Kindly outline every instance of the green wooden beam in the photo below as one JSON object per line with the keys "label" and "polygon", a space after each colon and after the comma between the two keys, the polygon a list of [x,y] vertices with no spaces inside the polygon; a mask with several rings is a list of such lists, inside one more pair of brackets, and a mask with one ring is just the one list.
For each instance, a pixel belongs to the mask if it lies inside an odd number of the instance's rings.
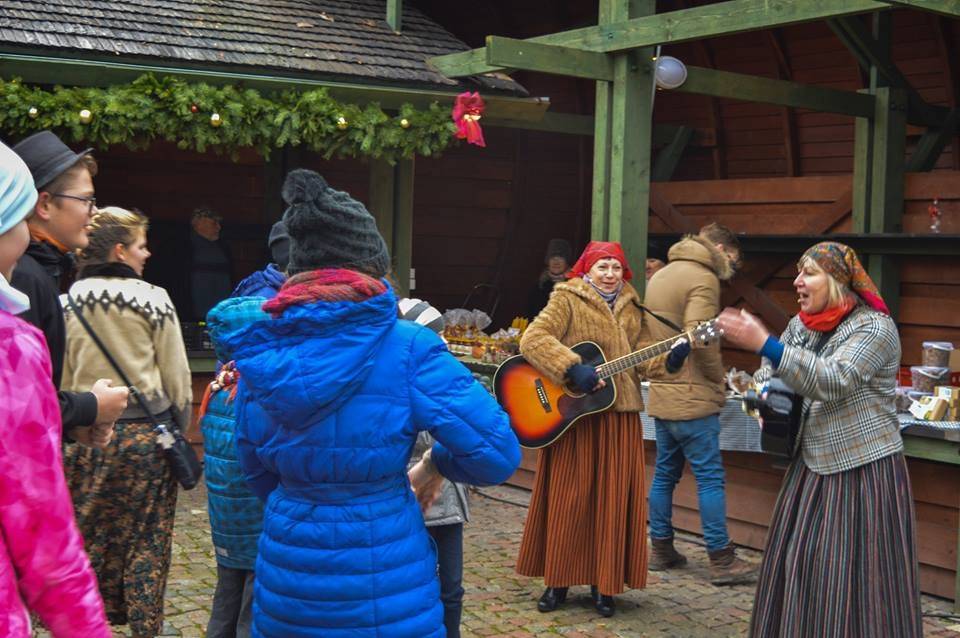
{"label": "green wooden beam", "polygon": [[[610,232],[610,164],[612,137],[611,128],[613,83],[606,81],[595,81],[595,103],[592,192],[591,203],[591,240],[606,240]],[[598,6],[598,24],[607,26],[621,18],[620,13],[624,13],[629,18],[629,6],[622,0],[600,0]]]}
{"label": "green wooden beam", "polygon": [[379,159],[372,159],[369,163],[369,185],[368,208],[376,221],[377,227],[386,244],[390,254],[394,254],[393,239],[394,235],[395,207],[395,167],[385,160]]}
{"label": "green wooden beam", "polygon": [[[609,190],[610,194],[609,239],[620,242],[629,261],[639,268],[645,263],[649,217],[654,80],[653,46],[614,55],[614,76],[611,93]],[[616,9],[611,17],[615,19],[655,14],[656,0],[615,0]],[[642,297],[644,292],[645,278],[636,278],[634,285]]]}
{"label": "green wooden beam", "polygon": [[395,166],[394,210],[395,214],[393,233],[393,249],[392,256],[395,278],[401,289],[400,293],[406,296],[410,295],[411,270],[412,264],[414,210],[414,187],[415,159],[400,159]]}
{"label": "green wooden beam", "polygon": [[686,82],[675,91],[740,100],[775,104],[824,112],[836,113],[858,117],[872,117],[874,113],[874,99],[871,95],[809,85],[783,80],[772,79],[699,67],[687,67],[688,75]]}
{"label": "green wooden beam", "polygon": [[651,181],[662,182],[670,180],[686,148],[694,135],[694,128],[686,126],[682,126],[677,129],[674,137],[668,145],[660,150],[651,172]]}
{"label": "green wooden beam", "polygon": [[402,23],[402,0],[386,0],[386,21],[392,30],[397,33],[401,33]]}
{"label": "green wooden beam", "polygon": [[539,44],[522,40],[497,36],[487,36],[486,41],[486,57],[489,64],[508,68],[590,79],[610,81],[613,77],[613,60],[608,54],[591,52],[580,49],[551,45]]}
{"label": "green wooden beam", "polygon": [[[873,123],[873,151],[872,155],[869,233],[901,232],[904,203],[904,184],[907,98],[903,89],[892,87],[878,87],[876,91],[876,112]],[[899,263],[888,255],[871,254],[868,259],[870,275],[878,287],[894,318],[898,315],[900,291]]]}
{"label": "green wooden beam", "polygon": [[960,17],[960,0],[884,0],[887,4],[898,7],[909,8],[931,12],[950,17]]}
{"label": "green wooden beam", "polygon": [[490,126],[494,127],[513,128],[577,135],[590,136],[594,135],[594,116],[566,113],[556,113],[547,111],[539,121],[516,120],[501,118],[492,118],[484,116],[482,122],[483,127]]}
{"label": "green wooden beam", "polygon": [[[529,42],[562,46],[600,52],[622,51],[660,44],[683,42],[842,16],[880,10],[890,8],[886,2],[874,0],[730,0],[723,2],[630,19],[531,38]],[[482,48],[469,51],[435,57],[430,60],[432,66],[450,78],[500,71],[504,68],[489,64]]]}
{"label": "green wooden beam", "polygon": [[890,85],[906,91],[909,108],[909,123],[930,126],[938,125],[944,120],[948,112],[946,108],[933,106],[926,103],[917,91],[913,89],[907,79],[890,58],[888,46],[876,41],[867,26],[856,17],[839,17],[827,21],[829,25],[836,35],[853,54],[864,69],[880,74]]}
{"label": "green wooden beam", "polygon": [[[587,136],[593,136],[595,132],[594,128],[595,120],[594,116],[568,113],[563,113],[547,111],[539,121],[512,120],[500,118],[483,117],[483,126],[524,129],[565,134]],[[653,132],[652,143],[654,147],[662,147],[671,143],[683,126],[660,124],[655,124]],[[689,145],[696,146],[713,146],[713,142],[707,142],[697,139],[697,128],[690,127],[694,134]]]}
{"label": "green wooden beam", "polygon": [[878,233],[899,232],[904,204],[904,181],[906,130],[906,98],[903,90],[892,87],[879,87],[876,96],[876,114],[874,118],[873,150],[871,199],[870,203],[871,213],[869,232]]}
{"label": "green wooden beam", "polygon": [[[120,62],[96,57],[63,57],[53,54],[37,55],[26,48],[19,48],[15,51],[0,48],[0,78],[20,77],[27,83],[79,86],[107,86],[130,82],[145,73],[178,77],[195,82],[203,82],[216,85],[233,84],[266,92],[285,90],[306,90],[326,87],[333,98],[360,104],[378,102],[384,109],[397,109],[407,102],[418,108],[426,108],[433,102],[452,105],[457,94],[456,90],[444,91],[325,81],[299,75],[282,76],[262,73],[257,69],[227,69],[222,66],[170,66],[166,64]],[[549,98],[520,98],[486,93],[484,97],[486,104],[485,117],[534,122],[539,121],[550,106]]]}
{"label": "green wooden beam", "polygon": [[859,118],[855,119],[855,135],[852,198],[852,233],[865,233],[869,226],[869,219],[871,188],[871,178],[873,147],[873,118]]}
{"label": "green wooden beam", "polygon": [[263,183],[262,190],[264,194],[262,202],[262,217],[263,223],[272,225],[282,218],[284,210],[282,199],[277,195],[281,192],[283,183],[287,172],[285,157],[286,152],[289,147],[285,147],[279,153],[271,153],[269,158],[263,164]]}
{"label": "green wooden beam", "polygon": [[932,170],[945,147],[950,144],[957,132],[958,116],[958,109],[953,108],[941,126],[928,128],[926,132],[922,135],[906,165],[906,172],[927,172]]}

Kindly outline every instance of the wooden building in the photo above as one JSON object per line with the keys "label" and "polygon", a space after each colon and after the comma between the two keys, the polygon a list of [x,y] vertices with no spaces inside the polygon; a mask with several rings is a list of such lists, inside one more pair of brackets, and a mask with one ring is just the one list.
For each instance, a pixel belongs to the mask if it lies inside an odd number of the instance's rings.
{"label": "wooden building", "polygon": [[[461,305],[475,284],[493,284],[501,295],[495,325],[522,313],[528,289],[543,266],[543,252],[550,237],[567,238],[578,251],[596,231],[595,136],[596,79],[518,70],[509,77],[472,75],[453,82],[425,65],[426,58],[486,44],[488,34],[519,40],[614,24],[610,13],[651,4],[650,0],[476,0],[466,5],[435,0],[315,0],[152,2],[55,4],[18,0],[16,9],[2,8],[6,28],[0,31],[0,78],[22,77],[27,82],[99,86],[128,81],[145,70],[212,82],[241,82],[264,90],[325,85],[348,101],[449,105],[456,91],[479,89],[488,100],[485,149],[464,145],[395,165],[365,158],[326,160],[315,153],[287,147],[266,160],[254,151],[241,151],[236,158],[182,150],[170,142],[134,151],[116,145],[100,153],[99,200],[141,208],[156,220],[185,222],[191,208],[206,203],[225,215],[238,278],[264,263],[266,226],[283,212],[278,190],[284,172],[299,165],[318,169],[332,184],[369,203],[394,249],[399,275],[414,267],[416,294],[442,309]],[[640,52],[676,56],[689,66],[688,85],[655,92],[648,215],[639,207],[625,212],[667,241],[714,219],[743,234],[747,266],[725,293],[726,303],[746,303],[776,327],[796,311],[790,282],[798,254],[825,235],[838,233],[870,258],[888,298],[897,299],[904,365],[918,364],[922,340],[960,341],[960,139],[957,135],[959,21],[940,0],[806,2],[779,0],[660,0],[658,12],[681,12],[670,28],[675,37],[646,39]],[[923,590],[942,596],[957,597],[959,470],[958,444],[907,437],[917,512]],[[783,471],[762,455],[727,453],[730,530],[736,543],[760,548]],[[688,476],[677,491],[676,520],[682,528],[698,531],[695,492]],[[625,110],[625,131],[632,136],[650,111]],[[727,25],[725,35],[695,35],[710,10],[715,25]],[[730,351],[728,364],[752,370],[757,358]],[[929,211],[935,200],[942,214],[939,234],[931,233]],[[638,233],[624,237],[634,255],[643,254]],[[764,9],[781,18],[762,27]],[[583,69],[595,65],[596,56],[584,55]]]}
{"label": "wooden building", "polygon": [[[654,99],[648,223],[651,234],[689,232],[714,219],[743,234],[748,264],[724,294],[727,304],[741,303],[764,316],[770,326],[781,326],[796,309],[791,283],[799,253],[826,235],[837,234],[867,256],[886,298],[894,300],[903,346],[903,366],[918,364],[923,340],[960,341],[960,144],[956,127],[958,76],[955,66],[960,23],[940,2],[832,3],[826,20],[809,19],[815,3],[659,2],[656,8],[673,21],[637,18],[594,33],[603,11],[628,11],[653,4],[604,2],[585,2],[476,2],[471,20],[460,23],[452,5],[424,0],[417,4],[479,50],[470,55],[452,56],[437,66],[453,75],[519,64],[538,70],[512,73],[532,95],[549,95],[554,110],[587,115],[591,120],[555,120],[567,137],[528,131],[509,132],[517,141],[517,156],[542,157],[544,162],[520,162],[523,207],[514,223],[525,235],[522,244],[507,236],[501,249],[523,246],[501,271],[530,281],[540,264],[536,248],[558,233],[579,244],[592,230],[584,211],[593,204],[594,236],[597,216],[594,130],[601,130],[593,111],[606,63],[593,52],[615,53],[619,47],[604,41],[622,37],[633,44],[664,42],[660,55],[673,55],[691,66],[687,84],[676,90],[658,90]],[[958,444],[905,435],[917,508],[923,591],[954,598],[960,596],[957,561],[960,476]],[[729,525],[734,542],[761,548],[784,468],[762,454],[726,453]],[[684,529],[699,531],[695,485],[688,475],[678,489],[674,520]],[[897,101],[890,119],[856,105],[860,94]],[[751,370],[758,364],[756,357],[729,350],[727,363]],[[529,454],[516,482],[529,485],[535,455]],[[932,233],[930,210],[935,205],[942,215],[939,233]],[[524,290],[514,286],[506,307],[517,308]],[[634,110],[626,126],[640,126],[646,113]],[[755,20],[769,9],[770,27],[758,29]],[[654,451],[647,449],[648,472],[652,474]],[[940,13],[904,8],[910,4]]]}

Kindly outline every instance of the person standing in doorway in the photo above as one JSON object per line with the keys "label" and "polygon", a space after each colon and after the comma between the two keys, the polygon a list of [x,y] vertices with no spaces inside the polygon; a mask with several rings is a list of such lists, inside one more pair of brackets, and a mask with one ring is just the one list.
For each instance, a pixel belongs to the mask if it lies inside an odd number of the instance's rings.
{"label": "person standing in doorway", "polygon": [[201,207],[194,211],[191,221],[190,246],[191,268],[189,273],[192,317],[202,322],[211,308],[224,299],[230,296],[232,288],[231,262],[228,252],[221,241],[222,217],[209,208]]}
{"label": "person standing in doorway", "polygon": [[[648,412],[655,420],[657,453],[655,473],[649,495],[649,522],[652,547],[650,570],[660,571],[683,566],[687,559],[674,548],[672,519],[673,491],[682,474],[685,461],[689,461],[697,484],[699,510],[710,563],[711,582],[717,586],[750,582],[755,578],[755,568],[736,557],[727,532],[725,496],[725,477],[719,445],[720,422],[718,416],[725,403],[724,370],[719,343],[693,352],[688,363],[677,375],[667,378],[651,375]],[[650,312],[643,323],[651,341],[660,341],[715,317],[720,311],[720,282],[731,278],[740,256],[739,244],[735,235],[726,227],[713,223],[702,228],[698,234],[685,237],[669,249],[667,265],[653,275],[646,285],[645,305]]]}
{"label": "person standing in doorway", "polygon": [[572,250],[569,242],[565,239],[555,238],[549,241],[545,258],[545,266],[537,282],[531,289],[528,295],[527,316],[532,321],[546,305],[556,283],[566,281],[572,260]]}

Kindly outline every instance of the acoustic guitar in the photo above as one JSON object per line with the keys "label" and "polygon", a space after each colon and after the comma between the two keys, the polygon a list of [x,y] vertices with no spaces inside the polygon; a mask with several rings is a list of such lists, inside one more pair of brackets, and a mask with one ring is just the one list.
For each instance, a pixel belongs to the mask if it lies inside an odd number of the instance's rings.
{"label": "acoustic guitar", "polygon": [[593,393],[578,393],[564,386],[553,383],[520,355],[509,358],[500,365],[494,376],[494,393],[499,403],[510,417],[510,424],[523,447],[536,449],[548,446],[561,437],[579,418],[609,409],[616,402],[617,392],[614,376],[669,351],[672,345],[681,337],[686,337],[693,347],[703,347],[720,337],[722,333],[714,320],[710,320],[685,333],[654,344],[614,360],[607,361],[601,348],[594,342],[581,342],[570,348],[581,357],[584,364],[596,367],[600,378],[606,380],[606,386]]}

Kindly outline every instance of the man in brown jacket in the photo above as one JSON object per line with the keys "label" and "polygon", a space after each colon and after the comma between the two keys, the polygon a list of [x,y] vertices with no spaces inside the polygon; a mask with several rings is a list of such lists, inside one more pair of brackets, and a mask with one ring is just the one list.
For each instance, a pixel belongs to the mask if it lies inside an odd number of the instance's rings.
{"label": "man in brown jacket", "polygon": [[[710,561],[711,581],[716,585],[749,582],[754,576],[754,568],[736,557],[727,532],[724,485],[725,477],[719,446],[719,414],[725,403],[724,384],[725,372],[718,344],[693,350],[686,365],[676,374],[669,377],[651,377],[647,412],[655,419],[657,448],[656,470],[649,495],[649,526],[652,545],[651,570],[659,571],[684,565],[687,559],[673,548],[672,491],[681,477],[685,460],[689,461],[697,483],[699,507],[704,537]],[[677,332],[668,322],[688,330],[716,316],[720,309],[720,281],[730,279],[739,256],[739,245],[735,235],[727,228],[714,223],[702,228],[698,234],[685,237],[669,249],[667,265],[653,276],[646,286],[645,306],[664,320],[648,315],[643,322],[651,342],[665,340]]]}

